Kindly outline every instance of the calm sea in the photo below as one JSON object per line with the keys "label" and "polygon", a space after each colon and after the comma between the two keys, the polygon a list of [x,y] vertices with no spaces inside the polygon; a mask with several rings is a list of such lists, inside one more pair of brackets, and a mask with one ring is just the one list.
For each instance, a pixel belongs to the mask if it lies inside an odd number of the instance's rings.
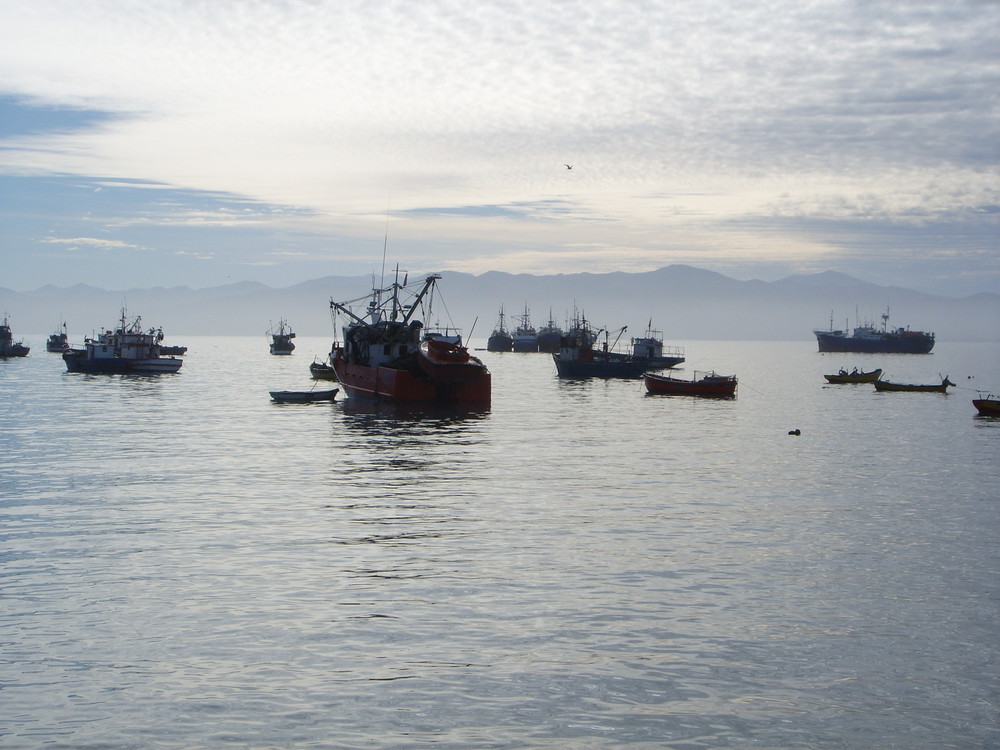
{"label": "calm sea", "polygon": [[[685,748],[979,748],[999,745],[1000,645],[1000,421],[975,417],[974,388],[1000,390],[1000,345],[940,343],[930,356],[820,355],[812,342],[684,342],[688,365],[740,376],[740,394],[734,402],[646,396],[639,381],[560,382],[548,355],[480,353],[494,374],[494,401],[487,413],[399,412],[351,404],[275,405],[267,390],[310,388],[307,365],[329,349],[329,339],[300,338],[293,357],[270,356],[265,338],[177,338],[191,348],[179,375],[147,378],[71,375],[38,335],[29,359],[0,361],[0,746],[7,748]],[[891,380],[933,382],[946,373],[959,385],[948,394],[878,394],[869,386],[827,386],[821,375],[843,366],[883,367]]]}

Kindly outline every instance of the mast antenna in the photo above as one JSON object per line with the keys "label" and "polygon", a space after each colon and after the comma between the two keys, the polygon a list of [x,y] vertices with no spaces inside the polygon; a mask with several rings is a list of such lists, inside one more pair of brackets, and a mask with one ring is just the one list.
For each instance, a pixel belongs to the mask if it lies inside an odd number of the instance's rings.
{"label": "mast antenna", "polygon": [[380,287],[384,286],[385,267],[387,250],[387,242],[389,218],[390,210],[388,204],[387,206],[384,237],[383,253],[381,274]]}

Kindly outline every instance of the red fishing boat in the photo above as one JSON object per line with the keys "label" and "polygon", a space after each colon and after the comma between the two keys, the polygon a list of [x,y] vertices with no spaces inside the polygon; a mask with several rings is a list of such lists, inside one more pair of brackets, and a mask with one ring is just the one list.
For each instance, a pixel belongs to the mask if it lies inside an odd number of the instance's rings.
{"label": "red fishing boat", "polygon": [[686,380],[648,372],[643,375],[648,394],[683,395],[717,398],[735,398],[738,381],[736,376],[718,375],[714,372],[701,373],[702,377],[698,378],[699,374],[696,370],[694,379]]}
{"label": "red fishing boat", "polygon": [[[349,322],[343,328],[344,342],[335,344],[331,356],[331,364],[340,383],[350,398],[404,402],[428,402],[474,404],[489,404],[491,397],[491,375],[487,367],[458,341],[445,337],[423,335],[423,325],[414,315],[430,301],[430,294],[441,277],[436,275],[427,276],[418,292],[412,295],[405,278],[400,284],[397,277],[393,284],[359,299],[345,302],[331,301],[331,309],[347,318]],[[366,313],[360,316],[352,311],[351,304],[367,301]]]}

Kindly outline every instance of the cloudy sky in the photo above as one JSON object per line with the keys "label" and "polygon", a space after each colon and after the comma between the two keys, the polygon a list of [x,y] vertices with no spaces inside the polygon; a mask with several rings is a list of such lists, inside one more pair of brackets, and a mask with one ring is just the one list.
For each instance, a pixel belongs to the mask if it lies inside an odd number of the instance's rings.
{"label": "cloudy sky", "polygon": [[181,284],[200,288],[250,279],[281,287],[324,275],[365,275],[387,260],[408,269],[550,273],[636,271],[683,262],[749,280],[836,269],[871,281],[954,295],[1000,291],[1000,106],[1000,2],[846,0],[577,0],[571,3],[542,0],[143,0],[0,0],[0,286],[18,290],[82,282],[110,289]]}

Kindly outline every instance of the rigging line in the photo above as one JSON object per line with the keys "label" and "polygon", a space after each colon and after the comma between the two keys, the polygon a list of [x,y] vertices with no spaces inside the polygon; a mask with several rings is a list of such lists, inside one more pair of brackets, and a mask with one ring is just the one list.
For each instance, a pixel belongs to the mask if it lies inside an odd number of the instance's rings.
{"label": "rigging line", "polygon": [[761,395],[768,397],[770,397],[770,394],[766,393],[746,384],[741,381],[738,386],[741,388],[748,388],[753,391]]}
{"label": "rigging line", "polygon": [[390,209],[388,203],[387,205],[384,238],[382,265],[380,285],[384,287],[385,266],[386,262],[388,229]]}
{"label": "rigging line", "polygon": [[[449,309],[443,295],[438,292],[437,297],[437,302],[444,310],[448,322],[451,328],[457,328],[455,321],[452,317]],[[433,314],[432,309],[432,305],[434,301],[433,290],[432,290],[427,307],[427,313],[429,316]]]}
{"label": "rigging line", "polygon": [[984,389],[968,386],[958,385],[954,387],[958,390],[974,391],[978,393],[989,393],[996,392],[989,389]]}

